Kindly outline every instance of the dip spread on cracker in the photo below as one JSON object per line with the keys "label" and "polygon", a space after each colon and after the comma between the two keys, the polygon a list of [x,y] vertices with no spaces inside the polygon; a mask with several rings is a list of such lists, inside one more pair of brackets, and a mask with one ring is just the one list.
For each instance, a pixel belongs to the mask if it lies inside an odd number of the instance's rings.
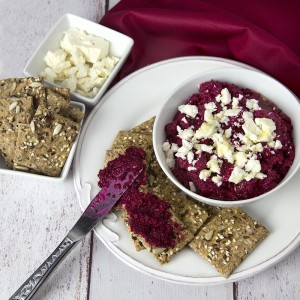
{"label": "dip spread on cracker", "polygon": [[290,119],[275,105],[256,92],[246,88],[241,88],[233,84],[211,80],[200,85],[199,92],[190,96],[183,105],[179,106],[177,112],[172,121],[165,128],[167,139],[162,147],[166,154],[166,161],[176,178],[188,189],[208,198],[226,200],[239,200],[252,198],[267,192],[277,186],[287,173],[294,160],[295,150],[292,134],[293,128]]}

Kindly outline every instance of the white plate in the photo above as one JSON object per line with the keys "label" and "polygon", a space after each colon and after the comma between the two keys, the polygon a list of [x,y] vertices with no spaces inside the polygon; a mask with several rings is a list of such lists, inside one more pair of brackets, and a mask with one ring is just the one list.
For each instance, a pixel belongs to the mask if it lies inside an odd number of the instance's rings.
{"label": "white plate", "polygon": [[[225,67],[240,68],[250,68],[252,67],[233,61],[210,57],[185,57],[165,61],[151,65],[132,74],[121,81],[109,91],[98,105],[94,108],[86,122],[79,141],[74,164],[74,178],[75,188],[80,201],[81,209],[85,208],[99,189],[97,185],[97,173],[103,166],[105,151],[110,148],[113,140],[119,130],[128,130],[155,115],[169,94],[179,83],[196,74],[208,70]],[[135,269],[158,278],[179,283],[199,285],[210,285],[236,281],[254,275],[282,259],[298,245],[300,240],[300,220],[299,216],[300,204],[297,200],[299,176],[299,172],[284,187],[261,203],[248,205],[242,208],[269,229],[271,233],[246,259],[234,272],[228,279],[221,277],[209,264],[187,247],[177,254],[171,262],[162,266],[146,251],[136,252],[127,232],[122,222],[116,220],[112,214],[95,228],[95,233],[111,252],[124,262]]]}

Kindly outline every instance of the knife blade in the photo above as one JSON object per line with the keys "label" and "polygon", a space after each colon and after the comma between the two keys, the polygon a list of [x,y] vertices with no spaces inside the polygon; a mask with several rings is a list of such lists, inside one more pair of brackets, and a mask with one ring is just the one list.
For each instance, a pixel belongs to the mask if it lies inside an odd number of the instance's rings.
{"label": "knife blade", "polygon": [[130,172],[126,173],[124,178],[120,179],[113,180],[109,182],[109,186],[102,188],[100,192],[95,196],[72,229],[70,231],[67,236],[74,241],[80,240],[84,236],[95,226],[102,217],[106,215],[115,204],[132,184],[142,171],[142,169],[137,172]]}
{"label": "knife blade", "polygon": [[9,299],[12,300],[26,300],[31,299],[40,286],[42,285],[52,272],[74,247],[80,242],[83,237],[93,229],[96,225],[111,209],[134,182],[144,169],[142,167],[141,169],[132,171],[119,175],[119,178],[110,181],[107,187],[103,187],[90,203],[79,219],[60,244],[41,265],[21,286]]}

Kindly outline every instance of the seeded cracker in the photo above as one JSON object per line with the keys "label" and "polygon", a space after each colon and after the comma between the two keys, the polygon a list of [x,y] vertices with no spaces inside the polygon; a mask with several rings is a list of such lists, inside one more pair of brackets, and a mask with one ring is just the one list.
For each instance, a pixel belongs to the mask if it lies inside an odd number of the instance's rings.
{"label": "seeded cracker", "polygon": [[37,108],[41,104],[45,105],[46,101],[45,87],[43,86],[43,82],[42,78],[36,77],[30,77],[26,78],[15,78],[0,80],[0,98],[11,97],[23,97],[32,96],[33,100],[34,108]]}
{"label": "seeded cracker", "polygon": [[50,114],[46,108],[42,107],[38,107],[35,116],[30,124],[19,126],[16,153],[14,161],[16,167],[26,167],[34,170],[38,173],[53,176],[58,176],[62,169],[68,156],[72,146],[78,133],[79,128],[78,124],[58,114]]}
{"label": "seeded cracker", "polygon": [[19,123],[27,123],[31,120],[33,111],[32,108],[32,97],[27,97],[19,98],[11,97],[9,98],[4,98],[0,99],[0,149],[7,165],[11,168],[13,167],[13,159],[15,151],[16,139],[17,141],[16,134]]}
{"label": "seeded cracker", "polygon": [[55,92],[61,96],[67,101],[70,102],[70,90],[68,88],[56,87],[48,87],[48,89],[50,89],[54,92]]}
{"label": "seeded cracker", "polygon": [[[150,192],[162,199],[168,202],[171,206],[175,214],[183,223],[191,233],[195,234],[204,223],[208,217],[207,213],[200,203],[197,203],[184,195],[168,179],[161,169],[154,154],[152,144],[152,129],[155,118],[154,117],[149,120],[135,127],[128,132],[124,131],[119,132],[114,141],[112,149],[106,150],[105,163],[118,157],[119,155],[124,153],[127,147],[134,146],[146,148],[147,155],[146,159],[147,163],[147,177],[148,181],[146,187],[141,187],[142,190]],[[139,239],[134,233],[130,232],[131,237],[133,241],[137,251],[144,249],[143,243]],[[122,211],[123,215],[126,212]]]}
{"label": "seeded cracker", "polygon": [[152,118],[133,128],[128,132],[143,134],[150,135],[152,135],[153,127],[155,119],[155,117],[152,117]]}
{"label": "seeded cracker", "polygon": [[221,275],[227,278],[241,263],[246,257],[268,234],[268,230],[254,220],[242,210],[233,208],[221,208],[219,214],[212,217],[200,231],[189,245],[195,252],[199,254],[205,259],[212,264]]}
{"label": "seeded cracker", "polygon": [[156,248],[147,243],[144,238],[139,235],[132,232],[128,224],[128,219],[129,217],[124,209],[122,212],[122,218],[130,233],[132,238],[135,242],[136,247],[141,250],[142,249],[148,249],[161,264],[166,263],[170,261],[172,256],[180,251],[193,239],[194,235],[187,230],[184,225],[175,215],[170,209],[170,211],[172,214],[172,219],[175,223],[179,224],[182,228],[177,236],[177,240],[176,244],[174,248]]}
{"label": "seeded cracker", "polygon": [[131,146],[134,146],[143,148],[146,152],[146,159],[148,162],[153,152],[152,140],[152,136],[138,133],[124,131],[120,131],[117,135],[113,143],[112,148],[123,148],[124,150]]}
{"label": "seeded cracker", "polygon": [[60,89],[60,88],[53,89],[55,88],[46,88],[46,92],[47,108],[50,110],[60,114],[65,117],[69,117],[72,120],[79,123],[83,119],[84,115],[84,114],[79,108],[75,107],[72,106],[69,101],[64,98],[64,88]]}

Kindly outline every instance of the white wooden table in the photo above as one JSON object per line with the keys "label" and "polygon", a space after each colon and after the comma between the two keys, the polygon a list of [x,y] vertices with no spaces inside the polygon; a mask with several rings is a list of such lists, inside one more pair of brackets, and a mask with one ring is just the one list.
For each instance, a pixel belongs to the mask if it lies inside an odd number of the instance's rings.
{"label": "white wooden table", "polygon": [[[169,299],[178,300],[187,299],[191,300],[202,299],[282,299],[293,300],[300,299],[300,247],[284,260],[267,270],[251,278],[225,286],[201,287],[177,285],[152,278],[135,271],[120,261],[108,251],[100,241],[91,233],[85,239],[68,257],[36,295],[34,299],[73,299],[84,300],[107,299],[111,300],[132,299]],[[0,299],[7,299],[56,247],[77,219],[81,213],[75,193],[71,171],[66,181],[62,183],[49,183],[9,176],[0,174]],[[0,78],[16,77],[21,76],[26,60],[55,22],[65,13],[72,13],[97,22],[108,8],[118,1],[92,0],[86,1],[72,0],[61,1],[57,0],[0,0]]]}

